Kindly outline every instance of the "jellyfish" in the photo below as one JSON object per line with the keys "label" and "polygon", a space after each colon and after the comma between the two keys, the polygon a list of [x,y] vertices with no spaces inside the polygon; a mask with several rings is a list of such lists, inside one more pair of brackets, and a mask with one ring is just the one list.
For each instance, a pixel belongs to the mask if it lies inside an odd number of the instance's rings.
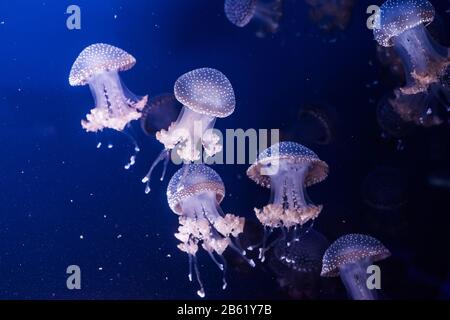
{"label": "jellyfish", "polygon": [[364,202],[372,208],[379,211],[394,211],[402,207],[407,203],[408,197],[408,182],[405,173],[397,169],[389,167],[378,167],[370,172],[365,179],[362,188],[363,192]]}
{"label": "jellyfish", "polygon": [[334,277],[340,275],[341,279],[345,286],[347,292],[353,300],[376,300],[378,295],[376,289],[369,289],[367,285],[368,274],[367,271],[369,266],[373,265],[373,263],[384,259],[391,255],[389,250],[378,240],[370,236],[361,234],[347,234],[337,239],[326,251],[323,257],[321,276],[326,277]]}
{"label": "jellyfish", "polygon": [[328,32],[337,29],[341,30],[345,30],[347,27],[351,17],[354,4],[354,0],[306,0],[306,3],[311,7],[309,12],[309,16],[312,21],[318,25],[321,30]]}
{"label": "jellyfish", "polygon": [[213,130],[216,118],[223,118],[229,116],[234,112],[235,104],[235,97],[233,88],[230,82],[226,76],[218,70],[210,68],[199,68],[184,74],[177,79],[174,88],[174,93],[175,97],[183,106],[179,115],[176,121],[171,123],[167,130],[162,129],[156,133],[157,140],[163,144],[165,148],[154,162],[147,174],[141,181],[146,184],[145,192],[150,193],[150,180],[153,170],[160,161],[165,160],[163,174],[160,180],[163,180],[169,157],[171,150],[175,149],[178,156],[185,162],[192,162],[201,160],[202,146],[207,157],[211,157],[222,150],[222,146],[220,142],[220,137]]}
{"label": "jellyfish", "polygon": [[95,106],[81,123],[82,127],[88,132],[97,132],[107,128],[125,133],[131,140],[134,146],[135,154],[130,158],[130,162],[124,167],[127,169],[134,164],[136,153],[139,152],[139,148],[134,138],[129,134],[125,130],[133,120],[138,120],[142,114],[141,112],[144,108],[147,102],[147,96],[141,98],[136,96],[127,89],[119,77],[119,72],[131,69],[135,65],[136,60],[133,56],[121,49],[108,44],[98,43],[89,46],[82,51],[72,66],[69,77],[69,82],[71,86],[80,86],[88,84],[95,100]]}
{"label": "jellyfish", "polygon": [[142,116],[140,119],[141,123],[141,127],[144,133],[150,136],[155,135],[159,131],[163,129],[168,128],[172,122],[175,122],[182,107],[182,104],[177,100],[173,94],[166,93],[155,96],[149,99],[148,103],[142,111]]}
{"label": "jellyfish", "polygon": [[274,247],[273,252],[269,257],[268,265],[275,275],[280,288],[287,293],[289,297],[296,299],[317,299],[320,293],[321,282],[320,275],[323,254],[329,245],[328,240],[320,233],[313,229],[306,233],[300,235],[299,240],[288,246],[286,242],[281,241]]}
{"label": "jellyfish", "polygon": [[296,125],[298,128],[299,136],[303,137],[309,141],[309,142],[321,145],[326,145],[331,143],[335,139],[337,118],[336,110],[330,106],[322,105],[308,105],[300,110]]}
{"label": "jellyfish", "polygon": [[400,151],[403,147],[403,139],[410,135],[413,131],[415,127],[413,123],[405,121],[394,109],[392,102],[392,98],[389,94],[385,94],[380,100],[377,105],[376,111],[376,115],[378,124],[382,130],[383,137],[390,138],[394,138],[397,142],[397,147]]}
{"label": "jellyfish", "polygon": [[410,95],[430,91],[436,92],[443,89],[448,99],[449,95],[449,89],[443,82],[449,71],[450,57],[449,49],[442,46],[435,41],[430,35],[425,27],[434,20],[435,14],[435,10],[431,3],[426,0],[388,0],[381,5],[380,10],[380,23],[378,27],[374,28],[374,36],[379,45],[386,47],[393,47],[402,60],[403,68],[405,72],[406,84],[398,90],[402,93]]}
{"label": "jellyfish", "polygon": [[311,228],[309,232],[301,234],[298,239],[299,240],[288,244],[284,242],[279,242],[274,248],[274,255],[281,263],[290,268],[297,271],[307,273],[319,273],[321,269],[323,255],[329,244],[325,236]]}
{"label": "jellyfish", "polygon": [[[282,15],[282,0],[225,0],[224,7],[225,15],[231,23],[239,27],[244,27],[252,21],[256,21],[263,25],[263,29],[271,33],[275,33],[279,27],[279,21]],[[259,33],[259,35],[264,35],[263,31]]]}
{"label": "jellyfish", "polygon": [[[264,261],[264,254],[280,240],[299,241],[298,233],[301,233],[304,224],[317,218],[322,209],[322,205],[314,205],[307,196],[305,188],[322,181],[328,176],[328,166],[325,162],[320,160],[314,152],[300,144],[293,142],[280,142],[263,151],[258,157],[257,161],[248,168],[247,175],[258,184],[271,189],[271,198],[270,203],[261,209],[255,208],[256,216],[264,227],[265,231],[259,258]],[[274,229],[281,229],[283,236],[266,247],[267,240]]]}
{"label": "jellyfish", "polygon": [[192,281],[192,269],[194,269],[199,287],[197,294],[201,297],[205,297],[205,291],[200,276],[196,255],[200,245],[209,255],[213,261],[223,273],[223,289],[227,288],[226,275],[226,262],[222,255],[227,248],[234,250],[251,266],[255,266],[253,260],[246,258],[246,253],[240,246],[237,238],[243,231],[245,222],[244,218],[229,213],[224,214],[220,206],[225,194],[225,187],[219,175],[211,168],[202,164],[186,164],[183,168],[179,169],[170,180],[167,191],[167,197],[169,205],[172,211],[179,215],[179,227],[175,237],[181,242],[177,247],[182,251],[188,254],[189,260],[189,280]]}
{"label": "jellyfish", "polygon": [[389,102],[395,112],[400,116],[402,120],[420,126],[429,127],[443,124],[447,106],[442,100],[436,98],[436,96],[427,92],[419,92],[411,94],[406,94],[396,89],[391,99],[390,97]]}

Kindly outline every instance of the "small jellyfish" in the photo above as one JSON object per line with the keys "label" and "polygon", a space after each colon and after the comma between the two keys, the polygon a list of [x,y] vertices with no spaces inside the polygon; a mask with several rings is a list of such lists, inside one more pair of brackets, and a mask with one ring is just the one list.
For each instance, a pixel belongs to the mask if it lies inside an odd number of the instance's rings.
{"label": "small jellyfish", "polygon": [[256,21],[263,25],[264,31],[257,33],[263,36],[265,32],[275,33],[279,27],[279,21],[282,15],[282,0],[225,0],[224,7],[225,15],[231,23],[239,27],[244,27],[252,21]]}
{"label": "small jellyfish", "polygon": [[[328,165],[319,159],[314,152],[300,144],[293,142],[280,142],[263,151],[258,157],[257,161],[248,168],[247,175],[258,184],[271,189],[271,198],[270,203],[261,209],[255,208],[256,216],[265,228],[265,232],[260,253],[260,259],[264,262],[264,253],[280,240],[291,237],[290,233],[293,231],[292,239],[298,242],[297,228],[302,226],[309,221],[317,218],[322,209],[322,205],[313,205],[308,197],[304,188],[323,181],[328,175]],[[283,237],[276,240],[266,247],[266,241],[274,229],[282,229]]]}
{"label": "small jellyfish", "polygon": [[159,131],[169,127],[172,122],[175,122],[182,107],[182,104],[177,100],[173,94],[166,93],[151,98],[148,103],[142,111],[142,116],[140,120],[142,129],[145,134],[151,136],[155,135]]}
{"label": "small jellyfish", "polygon": [[442,89],[442,80],[449,72],[448,68],[450,64],[450,56],[449,49],[442,46],[436,42],[430,35],[425,27],[434,20],[435,14],[435,10],[431,3],[426,0],[388,0],[381,5],[380,10],[380,25],[374,29],[374,35],[375,39],[381,46],[388,47],[393,46],[395,50],[400,57],[405,71],[406,85],[400,88],[401,93],[406,94],[415,94],[428,91],[430,89],[434,91]]}
{"label": "small jellyfish", "polygon": [[309,15],[310,19],[322,30],[326,32],[337,30],[345,30],[349,23],[351,17],[354,4],[354,0],[306,0],[306,3],[310,6]]}
{"label": "small jellyfish", "polygon": [[334,277],[339,275],[346,288],[347,292],[353,300],[376,300],[378,295],[377,292],[378,289],[368,289],[367,281],[369,274],[367,272],[369,266],[373,265],[374,262],[382,260],[390,256],[390,251],[378,240],[370,236],[361,234],[347,234],[337,239],[326,251],[323,257],[321,276],[326,277]]}
{"label": "small jellyfish", "polygon": [[284,265],[296,271],[307,273],[320,273],[322,265],[322,257],[329,244],[328,240],[320,233],[312,229],[308,232],[300,235],[297,241],[288,244],[284,242],[279,242],[274,248],[274,255]]}
{"label": "small jellyfish", "polygon": [[[72,66],[69,77],[69,82],[71,86],[80,86],[88,84],[95,100],[95,107],[86,116],[86,120],[81,121],[82,127],[88,132],[97,132],[107,128],[113,129],[120,132],[124,132],[132,141],[136,152],[140,151],[134,138],[124,131],[131,121],[139,119],[147,102],[147,96],[140,98],[137,97],[128,90],[122,82],[119,76],[119,72],[131,69],[135,65],[136,60],[133,56],[121,49],[107,44],[98,43],[89,46],[82,51]],[[134,154],[126,168],[133,164],[135,155]]]}
{"label": "small jellyfish", "polygon": [[219,136],[213,132],[213,130],[216,118],[223,118],[233,114],[235,107],[235,97],[233,88],[230,82],[226,76],[218,70],[210,68],[199,68],[184,74],[177,79],[174,88],[174,93],[175,97],[183,106],[177,120],[171,123],[167,130],[162,129],[156,133],[157,140],[163,144],[165,148],[153,163],[148,173],[141,181],[146,184],[146,193],[150,193],[150,178],[153,170],[160,161],[165,160],[162,181],[164,176],[165,171],[169,158],[170,151],[175,149],[178,156],[185,162],[192,162],[201,160],[202,146],[207,157],[210,157],[221,151],[222,147]]}
{"label": "small jellyfish", "polygon": [[179,215],[179,227],[175,237],[182,242],[177,246],[180,250],[188,254],[189,260],[189,280],[192,281],[192,268],[193,266],[200,289],[196,293],[203,298],[205,294],[197,262],[196,254],[200,244],[211,258],[223,273],[223,289],[227,287],[226,276],[226,262],[222,254],[228,247],[234,250],[253,267],[255,265],[253,261],[245,257],[246,252],[240,248],[238,242],[233,241],[243,232],[245,219],[229,213],[224,215],[220,205],[225,195],[225,187],[220,177],[214,170],[203,164],[187,164],[176,172],[169,182],[167,190],[167,197],[169,205],[173,212]]}

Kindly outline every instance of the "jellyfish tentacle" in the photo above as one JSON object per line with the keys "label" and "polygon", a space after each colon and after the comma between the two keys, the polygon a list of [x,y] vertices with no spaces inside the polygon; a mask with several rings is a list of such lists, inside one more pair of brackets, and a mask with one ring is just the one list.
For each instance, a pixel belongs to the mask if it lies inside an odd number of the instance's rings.
{"label": "jellyfish tentacle", "polygon": [[192,259],[198,285],[199,285],[199,289],[197,292],[198,296],[202,298],[206,297],[205,296],[205,292],[203,284],[200,276],[200,272],[198,266],[196,255],[193,255]]}
{"label": "jellyfish tentacle", "polygon": [[164,165],[163,174],[165,171],[166,166],[167,168],[168,160],[167,160],[170,156],[170,150],[168,149],[163,149],[159,155],[154,161],[145,177],[142,179],[142,183],[146,184],[145,193],[148,194],[151,190],[150,185],[150,181],[153,170],[154,170],[158,163],[166,159],[165,163],[164,161]]}

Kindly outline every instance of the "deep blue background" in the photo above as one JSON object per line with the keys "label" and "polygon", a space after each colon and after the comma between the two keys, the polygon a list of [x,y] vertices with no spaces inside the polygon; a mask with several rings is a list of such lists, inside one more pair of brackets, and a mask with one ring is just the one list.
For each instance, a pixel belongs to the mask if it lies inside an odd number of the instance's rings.
{"label": "deep blue background", "polygon": [[[171,92],[176,78],[191,69],[205,66],[217,68],[227,75],[235,89],[237,104],[234,114],[215,123],[217,128],[288,128],[294,124],[299,108],[310,102],[332,105],[338,116],[338,130],[333,144],[326,146],[309,145],[331,168],[329,179],[310,190],[313,202],[325,204],[316,228],[332,240],[348,232],[367,232],[383,241],[395,255],[382,263],[384,290],[390,298],[437,298],[449,271],[449,190],[428,187],[426,177],[435,167],[449,169],[449,129],[445,126],[426,130],[420,129],[406,142],[404,151],[397,151],[395,141],[382,139],[375,117],[375,103],[389,87],[370,86],[380,75],[372,33],[366,27],[366,6],[381,1],[357,1],[349,29],[335,34],[325,34],[309,21],[304,1],[286,0],[281,29],[275,37],[257,38],[251,28],[240,29],[230,24],[223,15],[223,0],[99,1],[63,0],[29,1],[1,0],[0,5],[0,204],[0,299],[93,299],[112,298],[165,299],[196,298],[195,289],[187,280],[187,257],[176,249],[177,218],[167,206],[165,192],[167,180],[160,184],[154,183],[152,193],[145,196],[140,180],[162,147],[153,137],[138,136],[142,149],[136,166],[130,171],[122,170],[132,149],[124,137],[113,133],[87,134],[81,128],[80,121],[94,104],[88,87],[69,87],[68,76],[72,63],[83,48],[95,42],[110,43],[126,50],[137,58],[136,67],[120,75],[129,89],[139,95]],[[388,227],[372,225],[371,212],[362,200],[361,186],[368,173],[380,165],[402,168],[407,172],[411,188],[408,205],[401,213],[409,228],[401,235],[386,234]],[[267,267],[230,269],[228,290],[220,290],[220,275],[205,253],[199,255],[208,298],[286,298]],[[224,180],[228,194],[222,205],[224,211],[233,212],[254,220],[253,207],[265,205],[270,194],[245,177],[246,166],[214,166]],[[82,291],[66,290],[66,266],[76,264],[82,268]],[[82,12],[82,30],[71,31],[66,28],[66,7],[71,4],[80,5]],[[114,149],[95,149],[98,140],[115,143]],[[346,297],[338,279],[331,279],[338,289],[335,297]],[[432,1],[447,21],[446,4]],[[169,168],[169,177],[177,168]]]}

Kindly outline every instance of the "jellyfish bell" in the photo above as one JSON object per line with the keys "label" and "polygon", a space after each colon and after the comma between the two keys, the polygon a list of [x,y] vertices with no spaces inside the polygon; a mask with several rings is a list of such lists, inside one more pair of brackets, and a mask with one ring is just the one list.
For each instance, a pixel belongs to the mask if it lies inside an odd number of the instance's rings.
{"label": "jellyfish bell", "polygon": [[[69,82],[71,86],[82,86],[88,84],[95,100],[95,106],[86,116],[86,120],[81,121],[82,127],[88,132],[97,132],[107,128],[122,132],[124,131],[131,121],[139,119],[147,102],[147,96],[140,98],[131,93],[122,82],[119,76],[119,72],[126,71],[132,68],[135,64],[136,60],[133,56],[121,49],[108,44],[98,43],[86,47],[79,55],[72,66],[69,77]],[[135,152],[140,151],[134,139],[129,135],[135,147]],[[130,163],[134,163],[134,154],[131,158]]]}
{"label": "jellyfish bell", "polygon": [[245,219],[229,213],[224,215],[220,205],[225,195],[225,187],[220,177],[214,170],[203,164],[189,164],[178,170],[170,180],[167,191],[167,198],[171,210],[178,215],[180,225],[175,236],[181,242],[177,247],[182,251],[188,254],[189,260],[189,278],[192,282],[192,268],[193,266],[200,289],[197,292],[200,297],[204,297],[205,293],[198,267],[196,255],[200,245],[209,255],[223,273],[223,289],[227,287],[226,278],[226,262],[222,255],[227,248],[231,248],[253,267],[255,262],[245,257],[245,253],[235,241],[243,231]]}
{"label": "jellyfish bell", "polygon": [[149,99],[148,103],[142,111],[142,116],[140,120],[142,131],[147,135],[154,135],[160,130],[168,128],[172,122],[175,122],[182,107],[182,104],[176,99],[174,95],[169,93],[158,95]]}
{"label": "jellyfish bell", "polygon": [[377,300],[377,294],[376,290],[368,288],[367,283],[368,274],[367,271],[369,266],[373,265],[373,263],[384,259],[391,255],[389,250],[378,240],[370,236],[361,234],[347,234],[337,239],[326,251],[323,257],[321,276],[326,277],[331,277],[340,276],[344,284],[349,295],[355,300]]}
{"label": "jellyfish bell", "polygon": [[282,15],[282,0],[225,0],[224,7],[225,14],[228,20],[233,24],[239,27],[246,27],[251,21],[255,21],[263,26],[263,30],[258,32],[257,34],[264,37],[265,32],[274,33],[278,31],[279,27],[279,21]]}
{"label": "jellyfish bell", "polygon": [[427,91],[430,85],[435,83],[439,83],[444,75],[449,72],[448,68],[450,63],[450,54],[448,49],[435,42],[428,32],[426,26],[432,22],[435,16],[435,10],[431,3],[426,0],[388,0],[381,5],[380,10],[380,26],[374,29],[374,35],[375,39],[381,46],[388,47],[393,46],[400,57],[405,71],[406,84],[399,90],[404,94],[415,94]]}
{"label": "jellyfish bell", "polygon": [[175,150],[179,158],[185,162],[193,162],[201,160],[202,149],[207,157],[211,157],[222,150],[222,146],[220,142],[220,137],[213,130],[216,118],[224,118],[230,115],[234,112],[236,102],[233,88],[227,77],[221,72],[215,69],[209,68],[199,68],[184,74],[177,79],[174,86],[174,94],[177,101],[183,105],[176,121],[171,123],[167,129],[162,129],[156,133],[157,140],[163,144],[165,148],[160,155],[154,162],[146,176],[141,181],[146,184],[146,194],[150,191],[149,183],[152,172],[157,163],[165,159],[163,177],[169,157],[170,150]]}
{"label": "jellyfish bell", "polygon": [[261,209],[255,208],[256,216],[265,228],[265,234],[260,252],[260,258],[264,261],[264,253],[272,247],[276,242],[266,247],[266,242],[273,229],[281,229],[283,233],[283,238],[290,237],[290,232],[293,231],[292,240],[298,240],[298,230],[309,221],[316,219],[322,210],[322,206],[312,204],[307,195],[305,188],[324,180],[328,174],[328,165],[317,156],[314,152],[300,144],[293,142],[280,142],[263,151],[258,157],[257,161],[248,168],[247,173],[248,177],[260,185],[271,189],[271,202]]}

